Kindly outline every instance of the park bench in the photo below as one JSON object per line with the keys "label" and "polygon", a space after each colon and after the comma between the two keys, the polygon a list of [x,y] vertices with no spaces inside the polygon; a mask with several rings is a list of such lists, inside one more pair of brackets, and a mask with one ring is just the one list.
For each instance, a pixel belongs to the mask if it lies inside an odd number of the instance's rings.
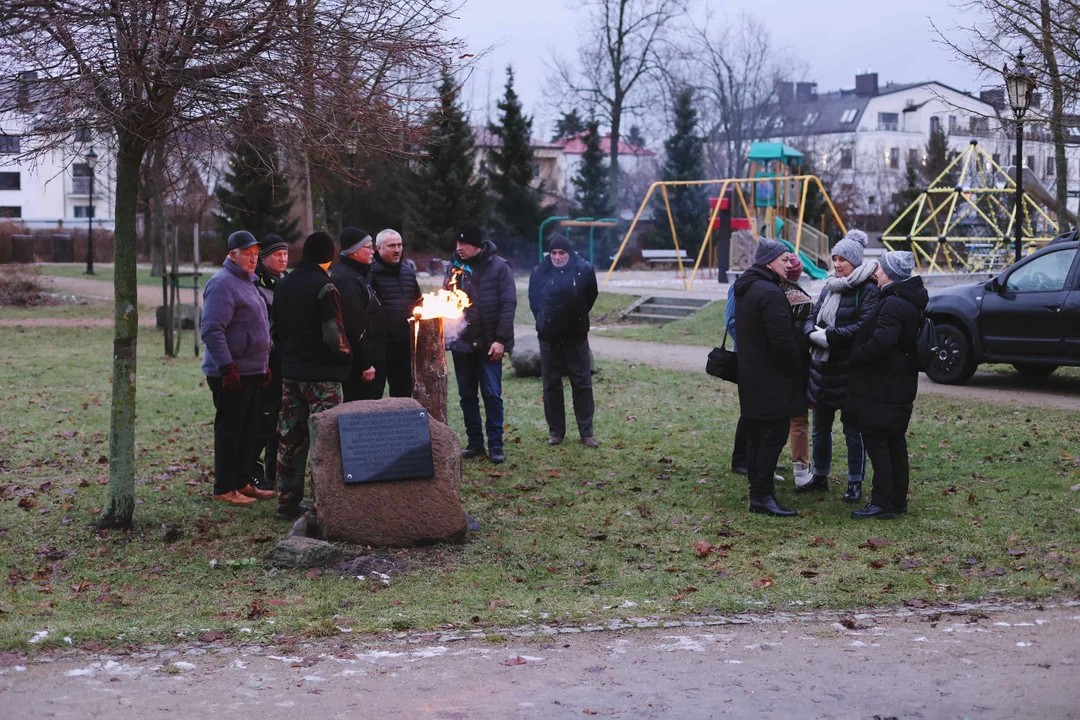
{"label": "park bench", "polygon": [[673,250],[641,250],[642,259],[649,264],[672,264],[676,263],[681,259],[684,263],[690,260],[685,250],[681,249],[677,251]]}

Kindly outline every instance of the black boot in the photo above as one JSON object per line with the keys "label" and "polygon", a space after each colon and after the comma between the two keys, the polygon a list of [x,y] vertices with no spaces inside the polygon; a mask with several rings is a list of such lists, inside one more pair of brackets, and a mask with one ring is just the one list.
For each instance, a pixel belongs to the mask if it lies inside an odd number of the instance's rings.
{"label": "black boot", "polygon": [[824,491],[828,490],[828,477],[823,475],[817,475],[815,474],[810,482],[805,485],[795,487],[795,493],[804,493],[814,491]]}
{"label": "black boot", "polygon": [[478,446],[470,445],[464,449],[461,454],[462,458],[467,459],[473,459],[482,457],[486,454],[483,446]]}
{"label": "black boot", "polygon": [[751,513],[762,514],[780,517],[792,517],[797,515],[797,511],[786,508],[779,504],[775,497],[771,495],[760,501],[751,500],[749,504],[749,509]]}
{"label": "black boot", "polygon": [[506,461],[505,455],[501,447],[491,447],[488,456],[491,463],[500,464]]}
{"label": "black boot", "polygon": [[862,497],[862,485],[861,481],[849,481],[845,495],[843,497],[843,501],[849,503],[856,503],[860,501]]}
{"label": "black boot", "polygon": [[868,519],[889,520],[895,518],[895,513],[890,509],[883,508],[872,503],[867,503],[863,508],[853,511],[851,514],[852,519]]}

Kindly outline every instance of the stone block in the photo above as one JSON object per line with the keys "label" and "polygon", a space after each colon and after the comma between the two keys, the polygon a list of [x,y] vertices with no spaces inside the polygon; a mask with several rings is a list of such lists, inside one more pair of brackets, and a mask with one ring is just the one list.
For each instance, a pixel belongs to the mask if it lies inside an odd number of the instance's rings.
{"label": "stone block", "polygon": [[510,358],[516,377],[541,377],[540,345],[535,335],[528,335],[516,339],[513,351]]}
{"label": "stone block", "polygon": [[386,398],[381,400],[350,402],[311,417],[311,475],[316,498],[316,509],[323,535],[327,539],[374,547],[410,547],[442,542],[458,542],[464,539],[467,527],[466,515],[460,503],[459,488],[461,480],[461,447],[457,434],[445,424],[428,416],[435,472],[432,478],[349,484],[344,484],[337,416],[356,413],[384,412],[422,408],[418,402],[410,398]]}
{"label": "stone block", "polygon": [[271,564],[284,567],[309,568],[325,567],[342,561],[342,554],[340,550],[329,543],[320,540],[298,536],[290,536],[278,542],[271,552],[268,559]]}

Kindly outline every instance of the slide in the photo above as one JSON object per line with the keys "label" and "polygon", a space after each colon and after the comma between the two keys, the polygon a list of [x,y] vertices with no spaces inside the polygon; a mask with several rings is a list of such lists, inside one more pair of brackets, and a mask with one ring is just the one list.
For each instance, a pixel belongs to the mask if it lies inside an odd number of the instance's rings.
{"label": "slide", "polygon": [[[811,279],[818,280],[824,279],[827,275],[828,271],[820,268],[804,253],[800,251],[796,254],[802,262],[804,267],[804,271]],[[791,252],[795,252],[795,246],[786,240],[780,239],[780,242],[787,246]]]}

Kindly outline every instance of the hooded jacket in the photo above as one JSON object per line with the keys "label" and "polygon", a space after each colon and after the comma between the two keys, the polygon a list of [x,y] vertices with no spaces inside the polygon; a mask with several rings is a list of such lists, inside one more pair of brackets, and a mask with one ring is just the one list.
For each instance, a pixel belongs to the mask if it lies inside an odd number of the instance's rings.
{"label": "hooded jacket", "polygon": [[918,372],[913,358],[920,321],[930,299],[920,276],[889,284],[881,290],[880,300],[873,314],[859,328],[850,351],[850,370],[847,395],[843,408],[843,420],[862,432],[879,433],[905,432],[908,425],[918,387]]}
{"label": "hooded jacket", "polygon": [[343,325],[353,356],[352,362],[354,371],[361,373],[374,365],[375,354],[372,348],[385,342],[385,335],[383,309],[377,296],[370,286],[371,267],[343,255],[332,268],[331,279],[340,294]]}
{"label": "hooded jacket", "polygon": [[413,268],[402,261],[394,264],[385,261],[376,253],[371,267],[369,283],[377,295],[381,304],[385,326],[386,343],[411,343],[412,337],[409,322],[422,294]]}
{"label": "hooded jacket", "polygon": [[[808,401],[816,406],[837,409],[843,408],[849,377],[849,354],[856,334],[864,322],[875,312],[879,299],[879,290],[875,282],[871,279],[851,291],[842,293],[837,311],[835,327],[827,329],[826,335],[829,345],[828,358],[823,361],[811,356],[808,387]],[[815,329],[822,305],[828,293],[824,291],[814,306],[803,328],[803,332],[807,335]]]}
{"label": "hooded jacket", "polygon": [[738,379],[741,413],[752,420],[777,420],[806,413],[804,352],[794,326],[791,306],[776,274],[763,265],[753,265],[736,280],[734,289],[736,332],[738,343]]}
{"label": "hooded jacket", "polygon": [[538,339],[547,342],[577,342],[585,339],[590,329],[589,314],[598,295],[596,276],[592,267],[578,252],[573,252],[565,266],[561,268],[555,267],[549,254],[532,272],[529,285],[529,298],[530,308],[535,318]]}
{"label": "hooded jacket", "polygon": [[204,304],[199,332],[204,345],[202,372],[209,377],[222,377],[221,369],[233,363],[241,376],[263,375],[267,372],[271,345],[267,306],[255,284],[256,275],[247,273],[227,257],[222,268],[213,275],[205,286],[203,298]]}
{"label": "hooded jacket", "polygon": [[443,284],[444,290],[454,284],[469,296],[471,304],[465,311],[466,327],[456,339],[446,344],[449,350],[461,352],[477,351],[486,354],[492,343],[500,342],[506,352],[511,352],[514,342],[514,319],[517,303],[516,288],[512,270],[506,260],[498,256],[495,243],[484,239],[481,254],[465,261],[455,252]]}
{"label": "hooded jacket", "polygon": [[293,271],[276,284],[273,317],[276,342],[282,353],[282,378],[302,381],[340,382],[349,378],[351,367],[351,353],[342,320],[340,296],[328,273],[312,260],[305,257]]}

